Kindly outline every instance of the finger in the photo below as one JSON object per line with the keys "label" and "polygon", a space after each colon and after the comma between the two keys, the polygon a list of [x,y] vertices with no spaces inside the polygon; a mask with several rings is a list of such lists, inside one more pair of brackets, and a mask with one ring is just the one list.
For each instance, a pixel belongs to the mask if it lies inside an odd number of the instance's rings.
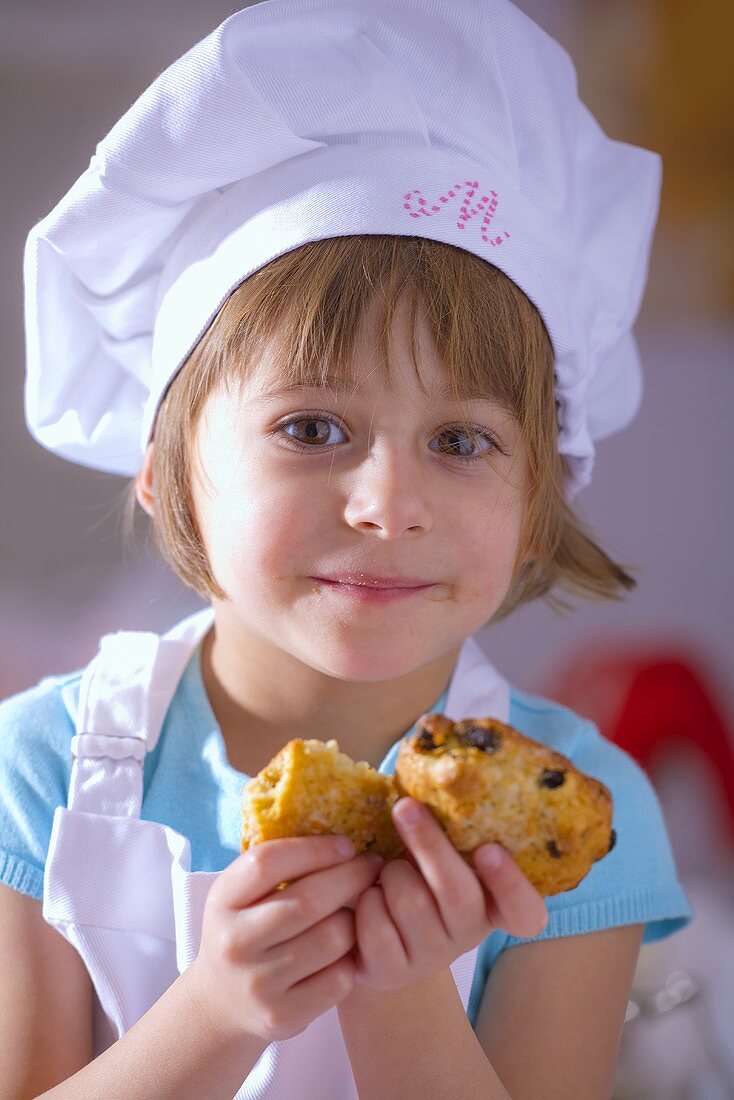
{"label": "finger", "polygon": [[275,974],[284,989],[292,986],[329,966],[351,951],[355,944],[355,926],[354,915],[350,910],[343,908],[293,938],[276,945],[263,956],[263,964]]}
{"label": "finger", "polygon": [[386,906],[385,899],[381,886],[377,885],[367,889],[358,900],[355,912],[355,932],[357,946],[355,950],[356,974],[359,981],[374,975],[374,968],[370,966],[369,960],[376,960],[380,975],[399,975],[407,964],[407,957],[401,937],[392,920]]}
{"label": "finger", "polygon": [[429,808],[416,800],[408,797],[397,800],[393,807],[393,819],[404,842],[415,858],[418,869],[431,890],[447,934],[457,940],[463,937],[485,913],[485,901],[480,883],[471,868],[454,847]]}
{"label": "finger", "polygon": [[399,934],[409,961],[414,963],[440,950],[445,951],[447,942],[447,934],[434,897],[419,872],[404,860],[400,859],[387,865],[381,873],[380,884],[384,897],[386,907]]}
{"label": "finger", "polygon": [[324,869],[289,884],[285,890],[274,893],[237,917],[246,923],[250,937],[255,937],[259,949],[263,950],[291,939],[343,908],[348,911],[348,902],[373,884],[382,866],[382,861],[372,853],[364,853],[343,865]]}
{"label": "finger", "polygon": [[[317,836],[284,838],[263,842],[252,847],[236,858],[217,879],[217,900],[225,908],[239,910],[272,893],[280,883],[293,881],[326,867],[342,864],[354,857],[354,845],[345,837],[319,835]],[[340,845],[346,840],[347,846],[341,850]]]}
{"label": "finger", "polygon": [[[377,853],[373,852],[369,853],[366,852],[361,855],[368,860],[374,872],[373,877],[373,881],[367,885],[371,885],[378,880],[381,872],[385,865],[385,861],[383,857]],[[354,911],[359,900],[365,889],[364,885],[360,885],[353,895],[342,903],[344,907],[348,908]]]}
{"label": "finger", "polygon": [[472,855],[478,877],[490,894],[489,913],[491,924],[519,938],[529,938],[539,935],[548,923],[548,913],[544,900],[512,857],[499,843],[481,845]]}
{"label": "finger", "polygon": [[306,1025],[346,999],[354,989],[355,975],[355,966],[352,954],[348,953],[325,969],[293,986],[289,992],[289,1015],[296,1019],[300,1018],[304,1020]]}

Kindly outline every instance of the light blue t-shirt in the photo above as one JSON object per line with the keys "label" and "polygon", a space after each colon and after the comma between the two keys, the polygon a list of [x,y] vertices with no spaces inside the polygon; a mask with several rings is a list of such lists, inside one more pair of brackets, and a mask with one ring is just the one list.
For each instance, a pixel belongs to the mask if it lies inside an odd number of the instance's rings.
{"label": "light blue t-shirt", "polygon": [[[575,889],[545,899],[550,921],[537,940],[573,935],[630,923],[645,922],[644,943],[662,939],[688,924],[694,915],[678,878],[659,801],[646,773],[628,754],[603,737],[591,722],[548,700],[511,689],[509,724],[569,757],[579,769],[603,781],[612,791],[617,842],[613,850],[595,865]],[[167,824],[190,840],[192,871],[220,871],[240,853],[242,787],[247,777],[228,763],[224,741],[202,681],[199,645],[190,659],[171,702],[156,747],[145,756],[141,818]],[[71,747],[82,670],[41,680],[37,685],[0,703],[0,882],[42,900],[44,871],[55,807],[67,805],[72,760]],[[502,950],[526,941],[497,930],[481,943],[468,1009],[469,1019],[475,1025],[487,976]],[[384,759],[379,770],[393,775],[400,738]],[[446,692],[430,710],[441,713],[446,701]]]}

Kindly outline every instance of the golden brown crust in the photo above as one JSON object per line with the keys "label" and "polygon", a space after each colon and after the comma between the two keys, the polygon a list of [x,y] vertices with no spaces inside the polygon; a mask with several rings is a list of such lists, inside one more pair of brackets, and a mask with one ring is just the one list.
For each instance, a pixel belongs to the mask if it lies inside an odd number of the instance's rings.
{"label": "golden brown crust", "polygon": [[344,834],[352,837],[356,852],[376,851],[387,861],[405,855],[406,849],[392,821],[391,807],[398,798],[406,794],[428,805],[453,844],[471,865],[473,849],[491,840],[503,845],[543,897],[573,889],[614,845],[611,793],[602,782],[581,772],[567,757],[492,718],[466,719],[456,724],[440,713],[421,717],[415,733],[400,743],[395,777],[381,774],[364,761],[355,762],[332,741],[294,739],[286,744],[260,773],[245,784],[242,800],[243,821],[242,850],[269,839],[320,834]]}
{"label": "golden brown crust", "polygon": [[509,725],[490,718],[466,719],[456,724],[442,714],[423,715],[414,734],[400,742],[395,777],[397,794],[410,796],[428,805],[456,848],[471,862],[470,852],[487,841],[498,841],[512,856],[543,897],[575,888],[594,864],[612,849],[616,838],[612,826],[612,794],[602,782],[581,772],[567,757],[522,734]]}
{"label": "golden brown crust", "polygon": [[387,861],[404,854],[405,847],[392,821],[391,808],[397,797],[393,777],[379,773],[365,761],[356,762],[339,750],[337,740],[295,739],[286,744],[260,773],[244,785],[242,800],[243,823],[242,850],[264,841],[278,838],[319,834],[346,834],[353,840],[357,854],[367,850],[377,852]]}

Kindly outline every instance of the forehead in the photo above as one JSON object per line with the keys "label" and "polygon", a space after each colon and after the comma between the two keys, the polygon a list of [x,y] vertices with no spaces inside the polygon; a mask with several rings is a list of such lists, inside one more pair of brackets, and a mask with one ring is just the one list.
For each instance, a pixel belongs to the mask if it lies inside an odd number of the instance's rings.
{"label": "forehead", "polygon": [[[285,380],[276,370],[271,372],[258,372],[257,378],[250,378],[246,386],[247,398],[260,403],[274,402],[283,398],[312,390],[328,390],[335,398],[348,397],[367,397],[383,391],[396,393],[404,387],[397,382],[394,375],[390,384],[385,384],[373,374],[371,378],[362,378],[355,382],[330,372],[318,381]],[[444,375],[440,380],[424,381],[427,392],[419,395],[428,401],[445,403],[455,399],[453,387]],[[461,394],[464,400],[481,401],[489,405],[496,404],[485,391]],[[416,380],[415,387],[420,389]]]}
{"label": "forehead", "polygon": [[[312,341],[307,351],[294,355],[294,349],[288,346],[295,334],[293,327],[286,335],[279,331],[271,332],[263,344],[263,351],[252,374],[253,389],[262,390],[290,384],[358,393],[372,390],[378,385],[399,385],[408,365],[414,375],[406,310],[399,305],[393,317],[389,338],[388,363],[383,362],[380,345],[381,328],[376,304],[374,300],[364,311],[349,335],[347,347],[342,333],[342,342],[336,347],[337,335],[330,332],[331,348],[318,346],[326,341],[323,334]],[[421,376],[442,384],[448,380],[435,348],[431,334],[420,315],[416,320],[416,365]]]}
{"label": "forehead", "polygon": [[429,330],[418,321],[414,361],[409,338],[403,330],[392,336],[388,364],[383,364],[378,353],[377,340],[367,325],[358,333],[350,361],[318,362],[308,370],[293,361],[288,352],[274,336],[264,344],[262,353],[251,365],[243,384],[246,398],[264,404],[309,391],[328,391],[334,399],[361,397],[366,399],[384,393],[406,393],[419,402],[446,404],[457,399],[494,405],[489,378],[478,382],[473,378],[452,380],[437,352]]}

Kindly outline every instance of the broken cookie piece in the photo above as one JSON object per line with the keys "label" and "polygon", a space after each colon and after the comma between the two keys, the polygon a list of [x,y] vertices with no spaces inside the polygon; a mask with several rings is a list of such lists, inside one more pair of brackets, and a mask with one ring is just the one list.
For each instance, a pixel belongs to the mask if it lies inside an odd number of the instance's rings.
{"label": "broken cookie piece", "polygon": [[541,895],[547,896],[573,889],[587,875],[593,864],[611,851],[617,838],[612,826],[613,795],[603,783],[577,769],[570,759],[501,722],[490,718],[465,719],[455,723],[444,715],[432,714],[421,717],[415,733],[403,740],[398,753],[395,780],[399,796],[407,795],[428,805],[456,848],[470,864],[472,851],[486,842],[498,842],[509,852]]}

